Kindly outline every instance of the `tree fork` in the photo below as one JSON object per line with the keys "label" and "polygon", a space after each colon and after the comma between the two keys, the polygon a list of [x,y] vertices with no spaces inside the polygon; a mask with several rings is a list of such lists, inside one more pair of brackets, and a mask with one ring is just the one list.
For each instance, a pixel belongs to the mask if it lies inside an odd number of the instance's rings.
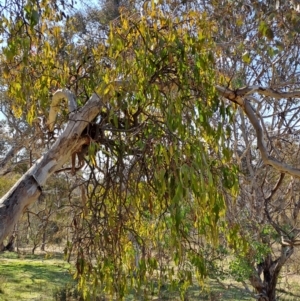
{"label": "tree fork", "polygon": [[[288,92],[279,92],[268,88],[264,88],[259,86],[252,86],[233,90],[219,86],[216,86],[216,90],[217,90],[220,96],[225,98],[241,107],[248,118],[254,129],[256,133],[257,145],[262,157],[263,162],[267,165],[271,166],[282,173],[286,173],[290,175],[295,177],[300,178],[300,169],[289,165],[269,155],[264,140],[264,134],[263,129],[261,125],[260,119],[256,115],[256,113],[247,97],[250,97],[251,94],[256,93],[260,94],[264,96],[270,96],[275,98],[286,97],[300,97],[300,91]],[[255,99],[252,95],[250,99]]]}

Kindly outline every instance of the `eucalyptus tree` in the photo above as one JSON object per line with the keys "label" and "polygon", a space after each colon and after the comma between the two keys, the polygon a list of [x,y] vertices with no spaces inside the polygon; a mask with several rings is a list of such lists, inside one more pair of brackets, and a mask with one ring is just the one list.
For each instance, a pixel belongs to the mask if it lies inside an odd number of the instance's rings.
{"label": "eucalyptus tree", "polygon": [[[234,155],[240,168],[239,179],[240,185],[238,198],[235,199],[228,195],[226,218],[231,226],[236,228],[247,243],[247,248],[242,252],[237,248],[234,253],[235,259],[230,263],[229,274],[244,284],[246,289],[251,292],[249,285],[254,287],[257,293],[253,295],[259,300],[276,300],[276,291],[282,269],[294,252],[294,248],[299,246],[299,179],[282,172],[278,172],[272,167],[264,164],[257,148],[255,133],[246,119],[241,110],[237,114],[233,128],[234,138],[231,142],[234,146]],[[278,153],[285,157],[285,162],[296,168],[299,160],[299,141],[287,133],[278,135],[278,131],[282,130],[274,120],[278,115],[267,111],[266,120],[266,131],[270,138],[268,145],[271,149],[270,140],[278,149]],[[294,116],[289,119],[295,121],[299,117]]]}
{"label": "eucalyptus tree", "polygon": [[[209,155],[218,154],[230,159],[222,129],[215,121],[210,124],[215,112],[219,110],[223,120],[232,112],[219,103],[214,85],[213,42],[211,35],[214,26],[207,18],[193,11],[181,13],[175,18],[165,13],[162,6],[149,3],[144,4],[142,15],[125,9],[118,20],[112,21],[106,42],[101,39],[87,46],[77,39],[71,40],[65,36],[71,32],[63,29],[74,24],[72,17],[65,21],[66,27],[50,19],[47,7],[40,3],[40,8],[26,7],[31,21],[24,24],[16,22],[10,25],[17,38],[9,40],[2,57],[4,80],[11,103],[11,107],[17,117],[26,114],[28,122],[32,123],[39,116],[49,116],[47,125],[54,142],[52,146],[2,199],[1,214],[1,241],[9,233],[24,209],[41,195],[46,180],[71,158],[82,153],[83,146],[88,146],[88,162],[91,170],[84,213],[74,217],[75,236],[69,244],[70,249],[77,252],[77,274],[83,287],[92,278],[95,284],[100,281],[109,293],[122,297],[133,287],[140,292],[141,285],[147,282],[146,273],[157,273],[158,263],[161,282],[169,274],[172,282],[177,283],[173,268],[167,265],[168,261],[176,262],[182,290],[192,281],[192,271],[189,262],[196,268],[199,280],[206,274],[204,257],[196,245],[189,249],[188,229],[193,226],[195,239],[206,233],[207,240],[215,241],[218,235],[217,224],[225,209],[222,186],[234,190],[234,177],[230,168],[225,161],[212,160]],[[159,264],[155,258],[155,252],[165,253],[169,258],[166,263],[161,255]],[[138,248],[141,254],[140,258],[133,255]],[[127,281],[126,275],[131,275],[132,284]],[[59,103],[66,98],[68,106]],[[53,91],[53,98],[49,98],[49,92]]]}
{"label": "eucalyptus tree", "polygon": [[[238,274],[239,280],[248,279],[257,292],[255,296],[258,300],[276,300],[276,287],[282,267],[292,255],[295,247],[299,244],[298,238],[299,232],[298,228],[299,194],[298,182],[299,174],[298,157],[299,107],[296,100],[299,96],[299,49],[298,45],[299,33],[298,28],[299,14],[294,3],[286,2],[279,5],[273,2],[239,1],[232,3],[226,1],[211,6],[215,9],[210,10],[210,17],[218,21],[220,34],[216,36],[217,52],[217,63],[221,81],[228,84],[216,86],[222,97],[237,105],[234,123],[230,127],[231,137],[228,141],[232,148],[236,162],[240,165],[239,179],[240,183],[240,191],[236,202],[232,202],[232,198],[228,197],[227,219],[248,242],[248,251],[237,253],[237,264],[232,266]],[[226,9],[225,17],[221,17],[221,9]],[[244,275],[238,267],[245,266]]]}
{"label": "eucalyptus tree", "polygon": [[[251,261],[252,267],[263,264],[270,277],[260,278],[259,267],[249,277],[258,294],[258,300],[275,300],[275,288],[280,268],[291,255],[297,238],[296,217],[290,224],[276,217],[271,203],[279,199],[280,185],[287,186],[287,177],[299,178],[300,170],[290,160],[288,144],[292,141],[293,149],[298,146],[293,140],[298,131],[297,100],[300,94],[298,76],[299,53],[298,10],[294,3],[270,3],[266,1],[200,1],[151,1],[129,7],[117,4],[116,18],[99,35],[92,30],[101,20],[98,14],[81,32],[77,31],[82,14],[68,15],[55,2],[28,2],[24,7],[12,6],[18,13],[8,18],[2,14],[3,35],[6,39],[1,58],[4,85],[10,99],[8,103],[16,116],[26,115],[29,125],[38,117],[46,117],[49,133],[44,133],[54,144],[1,200],[0,215],[0,242],[9,234],[24,209],[39,197],[48,178],[72,158],[71,172],[75,172],[74,158],[86,158],[88,165],[87,197],[82,196],[84,212],[74,217],[75,237],[68,243],[69,250],[77,254],[77,275],[83,288],[93,285],[94,290],[85,290],[85,294],[97,294],[99,289],[122,297],[134,288],[139,295],[149,293],[154,288],[153,279],[158,281],[159,287],[167,280],[181,289],[182,295],[191,282],[194,271],[200,282],[209,272],[205,251],[199,247],[205,236],[206,242],[217,243],[220,232],[224,232],[229,242],[247,256],[256,250],[237,227],[244,219],[232,221],[234,212],[244,202],[243,219],[257,213],[251,229],[258,240],[269,246],[257,233],[261,226],[271,225],[284,240],[277,270],[269,252],[261,253],[258,261]],[[235,163],[246,163],[240,171],[241,194],[237,195],[238,168]],[[295,194],[298,185],[290,184]],[[231,200],[236,198],[238,203],[235,208]],[[293,210],[284,211],[289,218]]]}

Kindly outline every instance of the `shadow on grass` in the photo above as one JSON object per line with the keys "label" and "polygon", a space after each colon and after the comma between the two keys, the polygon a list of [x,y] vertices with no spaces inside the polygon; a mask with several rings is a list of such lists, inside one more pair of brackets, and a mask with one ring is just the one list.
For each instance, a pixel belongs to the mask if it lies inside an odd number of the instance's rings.
{"label": "shadow on grass", "polygon": [[230,287],[230,289],[225,288],[219,284],[213,281],[208,280],[209,284],[206,288],[202,288],[200,285],[196,284],[192,285],[182,296],[179,288],[166,284],[162,285],[159,290],[157,282],[153,281],[151,290],[149,286],[147,290],[141,290],[140,294],[136,292],[131,294],[126,300],[134,301],[142,301],[146,300],[144,293],[147,291],[147,300],[171,301],[178,301],[182,299],[192,301],[200,300],[215,301],[248,301],[252,300],[249,294],[247,294],[243,288],[234,287]]}
{"label": "shadow on grass", "polygon": [[[16,275],[16,272],[23,274],[23,276],[29,277],[33,282],[37,279],[42,279],[46,281],[56,282],[60,282],[62,277],[64,273],[68,273],[66,270],[60,269],[56,267],[39,265],[27,264],[18,263],[16,268],[16,264],[12,263],[1,265],[0,269],[0,273],[5,276],[10,278],[13,282],[21,282],[20,278],[19,280],[20,275]],[[67,278],[71,277],[68,274]]]}
{"label": "shadow on grass", "polygon": [[249,294],[242,288],[235,287],[231,287],[227,289],[225,287],[214,281],[209,281],[209,289],[207,290],[203,290],[197,285],[192,286],[187,292],[187,299],[190,300],[218,300],[244,301],[253,300]]}
{"label": "shadow on grass", "polygon": [[2,295],[7,298],[3,300],[53,300],[53,292],[59,288],[74,283],[73,279],[69,272],[69,266],[66,262],[62,261],[63,255],[59,253],[59,256],[52,256],[49,258],[45,258],[45,255],[32,255],[20,256],[15,253],[2,253],[0,256],[0,288],[2,291]]}
{"label": "shadow on grass", "polygon": [[[285,289],[277,289],[277,295],[281,295],[282,298],[279,300],[290,301],[299,301],[300,299],[300,295],[296,293],[294,293]],[[295,287],[294,288],[298,286],[297,284],[293,286]]]}
{"label": "shadow on grass", "polygon": [[14,252],[9,252],[8,251],[0,253],[0,258],[7,259],[22,259],[39,260],[37,261],[48,259],[55,259],[62,260],[64,259],[64,255],[60,252],[52,252],[41,254],[43,253],[38,254],[34,254],[22,253],[23,252],[18,253]]}

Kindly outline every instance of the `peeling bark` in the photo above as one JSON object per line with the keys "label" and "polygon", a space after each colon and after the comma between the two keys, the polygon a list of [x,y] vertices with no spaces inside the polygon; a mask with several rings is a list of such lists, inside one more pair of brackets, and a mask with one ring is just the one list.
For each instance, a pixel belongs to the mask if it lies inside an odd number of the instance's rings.
{"label": "peeling bark", "polygon": [[[57,170],[61,168],[64,163],[68,161],[73,153],[80,149],[86,140],[80,136],[90,121],[91,121],[97,116],[102,107],[102,100],[95,94],[93,94],[87,103],[80,109],[71,113],[69,117],[69,121],[64,131],[53,145],[50,150],[31,167],[10,190],[7,194],[2,197],[0,201],[0,246],[5,238],[6,237],[13,232],[14,226],[17,222],[22,214],[25,208],[38,199],[38,198],[42,191],[43,186],[49,177]],[[66,90],[58,91],[61,98]],[[67,94],[64,98],[68,98]]]}

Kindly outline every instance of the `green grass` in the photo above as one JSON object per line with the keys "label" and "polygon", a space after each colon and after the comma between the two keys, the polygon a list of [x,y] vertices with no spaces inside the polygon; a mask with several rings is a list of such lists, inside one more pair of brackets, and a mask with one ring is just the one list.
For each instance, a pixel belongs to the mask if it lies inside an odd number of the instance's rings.
{"label": "green grass", "polygon": [[[73,289],[75,284],[70,274],[70,265],[64,261],[62,254],[54,254],[45,258],[45,255],[19,255],[15,253],[0,253],[0,301],[21,301],[25,300],[36,301],[55,301],[54,294],[59,291],[64,292],[63,288]],[[235,286],[227,288],[214,281],[209,281],[208,287],[203,289],[198,285],[194,285],[190,287],[185,295],[185,300],[192,301],[200,300],[215,301],[248,301],[253,300],[237,282]],[[279,287],[278,293],[280,300],[289,301],[300,300],[300,287],[297,279],[290,279],[289,284],[283,282]],[[172,289],[168,285],[164,285],[158,294],[157,287],[153,287],[153,298],[149,300],[166,301],[175,301],[180,300],[180,291]],[[126,300],[129,301],[138,300],[142,301],[146,299],[142,296],[139,298],[133,295]],[[66,299],[70,301],[75,299]]]}
{"label": "green grass", "polygon": [[253,299],[249,297],[249,296],[241,286],[241,288],[235,287],[231,287],[227,289],[215,282],[210,282],[209,285],[209,290],[206,292],[201,292],[199,291],[199,287],[192,287],[188,292],[188,298],[191,300],[227,300],[238,301],[236,300],[243,301],[253,300]]}
{"label": "green grass", "polygon": [[[209,281],[209,283],[206,288],[202,288],[198,285],[195,284],[187,290],[187,291],[184,295],[184,300],[193,301],[203,300],[212,301],[222,301],[220,300],[229,301],[248,301],[252,300],[243,288],[233,287],[229,289],[225,288],[219,284],[213,281]],[[151,300],[168,301],[177,301],[182,300],[180,297],[180,292],[177,290],[168,289],[165,285],[161,290],[159,297],[155,297]],[[145,300],[142,296],[139,301]],[[130,300],[137,300],[132,297]]]}
{"label": "green grass", "polygon": [[[0,301],[21,301],[25,300],[36,301],[51,301],[55,300],[54,296],[54,292],[58,292],[60,289],[73,286],[74,282],[70,274],[70,265],[65,262],[61,254],[55,254],[52,256],[45,257],[45,255],[19,255],[15,253],[4,252],[0,256]],[[192,286],[185,295],[185,299],[190,301],[203,300],[217,300],[244,301],[251,300],[243,290],[244,289],[234,288],[227,289],[212,281],[209,290],[203,290],[197,285]],[[171,301],[180,300],[180,294],[177,290],[173,290],[166,286],[159,292],[159,297],[154,297],[158,293],[154,290],[153,300],[173,300]],[[136,300],[137,296],[126,299],[129,300]],[[142,296],[139,300],[145,300]]]}
{"label": "green grass", "polygon": [[74,283],[69,272],[70,265],[63,261],[62,255],[54,255],[47,258],[43,255],[35,255],[19,256],[15,253],[3,253],[0,257],[0,301],[29,300],[50,301],[54,301],[54,292],[67,285]]}

